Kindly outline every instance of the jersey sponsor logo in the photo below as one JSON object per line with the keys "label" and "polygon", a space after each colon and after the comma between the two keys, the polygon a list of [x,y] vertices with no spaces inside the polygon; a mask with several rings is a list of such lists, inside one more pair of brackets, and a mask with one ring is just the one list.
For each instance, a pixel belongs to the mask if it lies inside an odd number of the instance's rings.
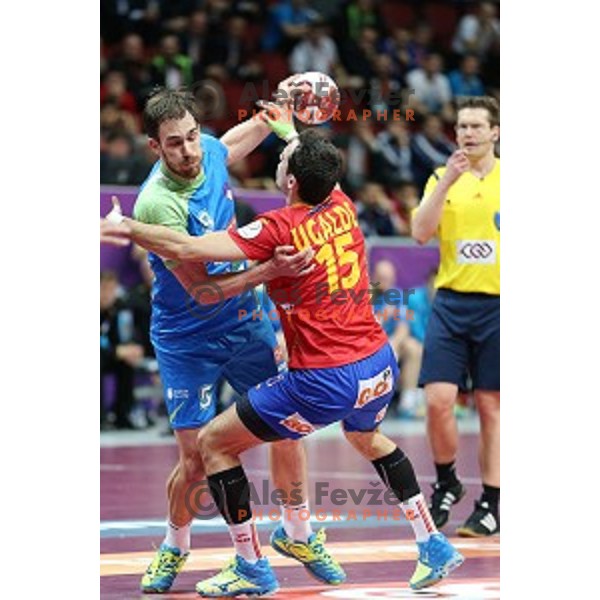
{"label": "jersey sponsor logo", "polygon": [[496,242],[492,240],[460,240],[456,242],[457,260],[457,264],[495,264],[497,260],[496,246]]}
{"label": "jersey sponsor logo", "polygon": [[280,424],[287,428],[289,430],[293,432],[297,433],[301,435],[307,435],[315,431],[315,427],[297,412],[293,414],[280,421]]}
{"label": "jersey sponsor logo", "polygon": [[256,221],[252,222],[245,226],[237,230],[238,235],[244,239],[248,239],[247,240],[255,238],[260,234],[263,228],[263,223],[261,219]]}
{"label": "jersey sponsor logo", "polygon": [[370,379],[363,380],[359,380],[359,387],[357,399],[353,408],[362,408],[370,402],[391,392],[394,384],[392,374],[392,368],[389,366],[382,371]]}

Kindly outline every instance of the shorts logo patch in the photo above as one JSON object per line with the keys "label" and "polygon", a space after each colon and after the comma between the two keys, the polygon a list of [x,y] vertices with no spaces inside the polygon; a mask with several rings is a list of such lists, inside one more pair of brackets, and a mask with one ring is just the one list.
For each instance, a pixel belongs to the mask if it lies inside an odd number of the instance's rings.
{"label": "shorts logo patch", "polygon": [[200,409],[202,410],[210,406],[212,399],[212,385],[205,385],[200,387],[198,391],[199,403]]}
{"label": "shorts logo patch", "polygon": [[359,380],[359,386],[357,399],[353,408],[361,408],[370,402],[391,392],[393,388],[394,383],[392,375],[392,367],[388,367],[370,379],[364,380]]}
{"label": "shorts logo patch", "polygon": [[179,399],[184,399],[184,400],[189,398],[189,389],[176,389],[169,387],[166,393],[168,400]]}
{"label": "shorts logo patch", "polygon": [[297,412],[280,421],[281,426],[282,425],[291,431],[297,433],[301,435],[307,435],[316,431],[312,424],[305,419]]}
{"label": "shorts logo patch", "polygon": [[247,240],[255,238],[259,235],[262,230],[263,226],[262,220],[251,222],[251,223],[237,230],[237,234],[244,239],[248,239]]}
{"label": "shorts logo patch", "polygon": [[375,423],[380,423],[383,419],[384,418],[388,408],[388,406],[385,406],[378,412],[375,418]]}
{"label": "shorts logo patch", "polygon": [[457,259],[456,257],[457,264],[495,264],[497,260],[496,255],[496,242],[492,240],[458,240],[456,243]]}

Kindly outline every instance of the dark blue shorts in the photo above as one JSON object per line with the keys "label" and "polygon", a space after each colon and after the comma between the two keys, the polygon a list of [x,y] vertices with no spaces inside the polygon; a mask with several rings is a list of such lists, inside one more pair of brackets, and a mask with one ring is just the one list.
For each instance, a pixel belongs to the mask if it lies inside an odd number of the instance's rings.
{"label": "dark blue shorts", "polygon": [[175,430],[202,427],[216,415],[215,385],[222,376],[240,394],[246,393],[252,386],[275,375],[286,368],[271,325],[267,320],[243,322],[227,334],[216,338],[199,341],[192,350],[189,344],[184,348],[174,346],[169,352],[155,347],[171,427]]}
{"label": "dark blue shorts", "polygon": [[446,382],[462,386],[469,372],[473,383],[473,389],[500,391],[500,296],[474,293],[461,293],[441,288],[436,294],[425,337],[422,363],[419,381],[420,386],[436,382]]}
{"label": "dark blue shorts", "polygon": [[364,359],[341,367],[313,369],[296,369],[285,372],[249,390],[248,394],[236,403],[239,417],[253,434],[266,441],[281,439],[297,439],[338,421],[342,421],[346,431],[374,431],[383,418],[392,396],[399,372],[395,356],[389,344],[385,344],[378,352]]}

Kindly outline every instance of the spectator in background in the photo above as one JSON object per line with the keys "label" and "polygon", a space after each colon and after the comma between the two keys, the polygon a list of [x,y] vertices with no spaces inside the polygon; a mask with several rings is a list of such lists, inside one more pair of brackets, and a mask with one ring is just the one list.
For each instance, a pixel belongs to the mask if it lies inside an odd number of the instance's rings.
{"label": "spectator in background", "polygon": [[247,29],[247,22],[245,18],[233,15],[227,20],[225,34],[211,36],[209,41],[204,59],[208,65],[207,72],[221,81],[229,79],[250,80],[259,78],[263,72],[262,67],[257,61],[252,58],[255,50],[248,42]]}
{"label": "spectator in background", "polygon": [[120,110],[136,115],[138,112],[138,106],[135,98],[132,92],[127,89],[127,83],[126,78],[123,72],[114,70],[109,70],[106,74],[100,88],[100,99],[101,107],[108,103],[112,103]]}
{"label": "spectator in background", "polygon": [[445,164],[449,156],[453,153],[455,146],[444,133],[442,121],[437,115],[428,115],[425,119],[422,131],[417,134],[413,137],[412,147],[413,157],[413,172],[415,177],[415,181],[422,190],[427,179],[435,168]]}
{"label": "spectator in background", "polygon": [[205,10],[198,9],[191,13],[188,22],[187,27],[181,36],[182,53],[186,55],[192,62],[192,67],[194,80],[201,80],[204,76],[204,69],[206,61],[206,55],[208,48],[208,18]]}
{"label": "spectator in background", "polygon": [[391,36],[389,36],[383,41],[381,51],[387,55],[392,59],[393,71],[394,78],[403,78],[406,72],[418,67],[420,65],[412,61],[409,44],[412,38],[412,34],[407,28],[395,27]]}
{"label": "spectator in background", "polygon": [[422,67],[410,71],[406,77],[407,86],[413,90],[415,95],[411,97],[411,106],[423,116],[431,113],[441,114],[444,120],[452,121],[454,112],[451,105],[452,95],[450,84],[446,75],[442,72],[443,62],[441,55],[434,53],[427,56]]}
{"label": "spectator in background", "polygon": [[336,79],[336,73],[339,67],[339,58],[336,45],[333,39],[327,34],[325,24],[321,21],[315,21],[308,26],[308,32],[304,38],[296,44],[290,56],[289,64],[291,73],[301,73],[309,71],[315,71],[325,73]]}
{"label": "spectator in background", "polygon": [[386,54],[379,54],[374,57],[374,77],[371,78],[369,85],[369,106],[375,115],[379,111],[393,110],[396,107],[390,106],[390,98],[398,98],[401,87],[400,80],[394,78],[394,72],[392,58]]}
{"label": "spectator in background", "polygon": [[145,161],[144,156],[134,152],[134,144],[131,136],[127,133],[116,129],[107,135],[104,152],[101,152],[100,177],[101,182],[122,185],[137,185],[143,182],[149,171],[151,166]]}
{"label": "spectator in background", "polygon": [[136,108],[142,105],[151,85],[151,79],[150,68],[146,60],[144,43],[142,37],[137,34],[133,33],[125,36],[121,42],[119,52],[115,59],[111,62],[111,69],[122,72],[125,77],[127,89],[131,91],[136,101]]}
{"label": "spectator in background", "polygon": [[310,23],[320,18],[319,14],[311,8],[306,0],[283,0],[271,7],[267,26],[263,38],[263,49],[267,51],[274,51],[279,50],[287,54],[294,44],[307,35]]}
{"label": "spectator in background", "polygon": [[100,275],[100,343],[101,365],[101,385],[100,410],[101,428],[106,427],[107,423],[107,417],[105,406],[103,376],[110,373],[115,377],[116,387],[114,408],[115,418],[114,426],[118,429],[135,429],[129,415],[133,406],[134,373],[135,368],[141,364],[144,354],[144,347],[137,342],[132,311],[126,307],[118,298],[119,283],[116,274],[111,271],[103,271]]}
{"label": "spectator in background", "polygon": [[375,61],[378,54],[378,33],[376,29],[369,27],[365,27],[361,31],[357,40],[349,40],[344,42],[342,56],[343,65],[348,73],[360,78],[359,86],[365,86],[375,74]]}
{"label": "spectator in background", "polygon": [[401,230],[403,235],[410,235],[410,225],[412,210],[418,206],[420,199],[418,186],[414,182],[410,181],[402,181],[393,187],[391,196],[394,202],[394,205],[401,224]]}
{"label": "spectator in background", "polygon": [[341,150],[345,165],[342,184],[344,189],[348,189],[350,195],[354,195],[358,189],[362,188],[368,178],[373,162],[373,155],[377,142],[372,122],[364,119],[359,119],[351,122],[351,132],[335,135],[334,144]]}
{"label": "spectator in background", "polygon": [[387,196],[382,186],[374,182],[367,182],[358,193],[357,197],[356,206],[359,223],[365,237],[376,236],[388,236],[401,235],[401,226],[395,213],[392,201]]}
{"label": "spectator in background", "polygon": [[140,128],[138,116],[120,109],[114,100],[108,100],[101,106],[100,115],[100,123],[101,133],[105,136],[116,130],[126,132],[133,136],[139,133]]}
{"label": "spectator in background", "polygon": [[426,22],[421,22],[415,27],[410,40],[407,45],[407,50],[409,61],[408,70],[419,68],[423,67],[428,56],[433,53],[436,49],[433,44],[433,30],[430,24]]}
{"label": "spectator in background", "polygon": [[193,73],[192,62],[190,58],[180,52],[180,45],[177,36],[170,34],[161,38],[159,52],[152,61],[152,81],[155,86],[165,87],[169,89],[178,89],[184,87],[190,87],[193,82]]}
{"label": "spectator in background", "polygon": [[344,26],[342,29],[344,35],[351,41],[358,41],[362,32],[366,27],[375,29],[379,33],[384,32],[384,23],[374,0],[353,0],[344,8]]}
{"label": "spectator in background", "polygon": [[485,92],[484,86],[479,76],[480,65],[479,60],[474,54],[468,54],[463,57],[459,69],[452,71],[449,75],[449,79],[453,97],[464,96],[483,96]]}
{"label": "spectator in background", "polygon": [[468,14],[462,17],[458,24],[452,43],[452,48],[454,52],[461,56],[468,54],[474,54],[480,58],[480,60],[485,61],[489,54],[496,51],[499,47],[500,29],[499,19],[497,17],[497,6],[492,2],[481,2],[477,14]]}
{"label": "spectator in background", "polygon": [[411,335],[410,326],[410,321],[407,317],[405,301],[402,291],[396,287],[397,281],[395,265],[390,260],[380,260],[374,267],[372,279],[372,284],[375,289],[373,300],[373,307],[375,314],[388,337],[389,342],[396,355],[400,368],[400,383],[401,393],[399,409],[400,416],[412,418],[424,416],[424,406],[423,395],[417,387],[422,355],[422,344]]}
{"label": "spectator in background", "polygon": [[373,173],[376,180],[386,186],[393,187],[404,181],[413,181],[412,162],[411,137],[406,122],[388,118],[385,129],[377,135],[376,144],[372,149],[374,154]]}

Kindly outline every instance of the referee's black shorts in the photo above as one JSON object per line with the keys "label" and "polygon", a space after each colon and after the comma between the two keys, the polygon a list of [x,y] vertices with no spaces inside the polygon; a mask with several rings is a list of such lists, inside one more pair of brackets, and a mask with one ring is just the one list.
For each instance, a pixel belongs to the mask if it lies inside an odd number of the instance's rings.
{"label": "referee's black shorts", "polygon": [[441,288],[437,291],[434,301],[425,337],[422,363],[418,386],[436,382],[446,382],[462,386],[467,372],[472,376],[473,389],[500,391],[500,297],[481,293],[463,293]]}

